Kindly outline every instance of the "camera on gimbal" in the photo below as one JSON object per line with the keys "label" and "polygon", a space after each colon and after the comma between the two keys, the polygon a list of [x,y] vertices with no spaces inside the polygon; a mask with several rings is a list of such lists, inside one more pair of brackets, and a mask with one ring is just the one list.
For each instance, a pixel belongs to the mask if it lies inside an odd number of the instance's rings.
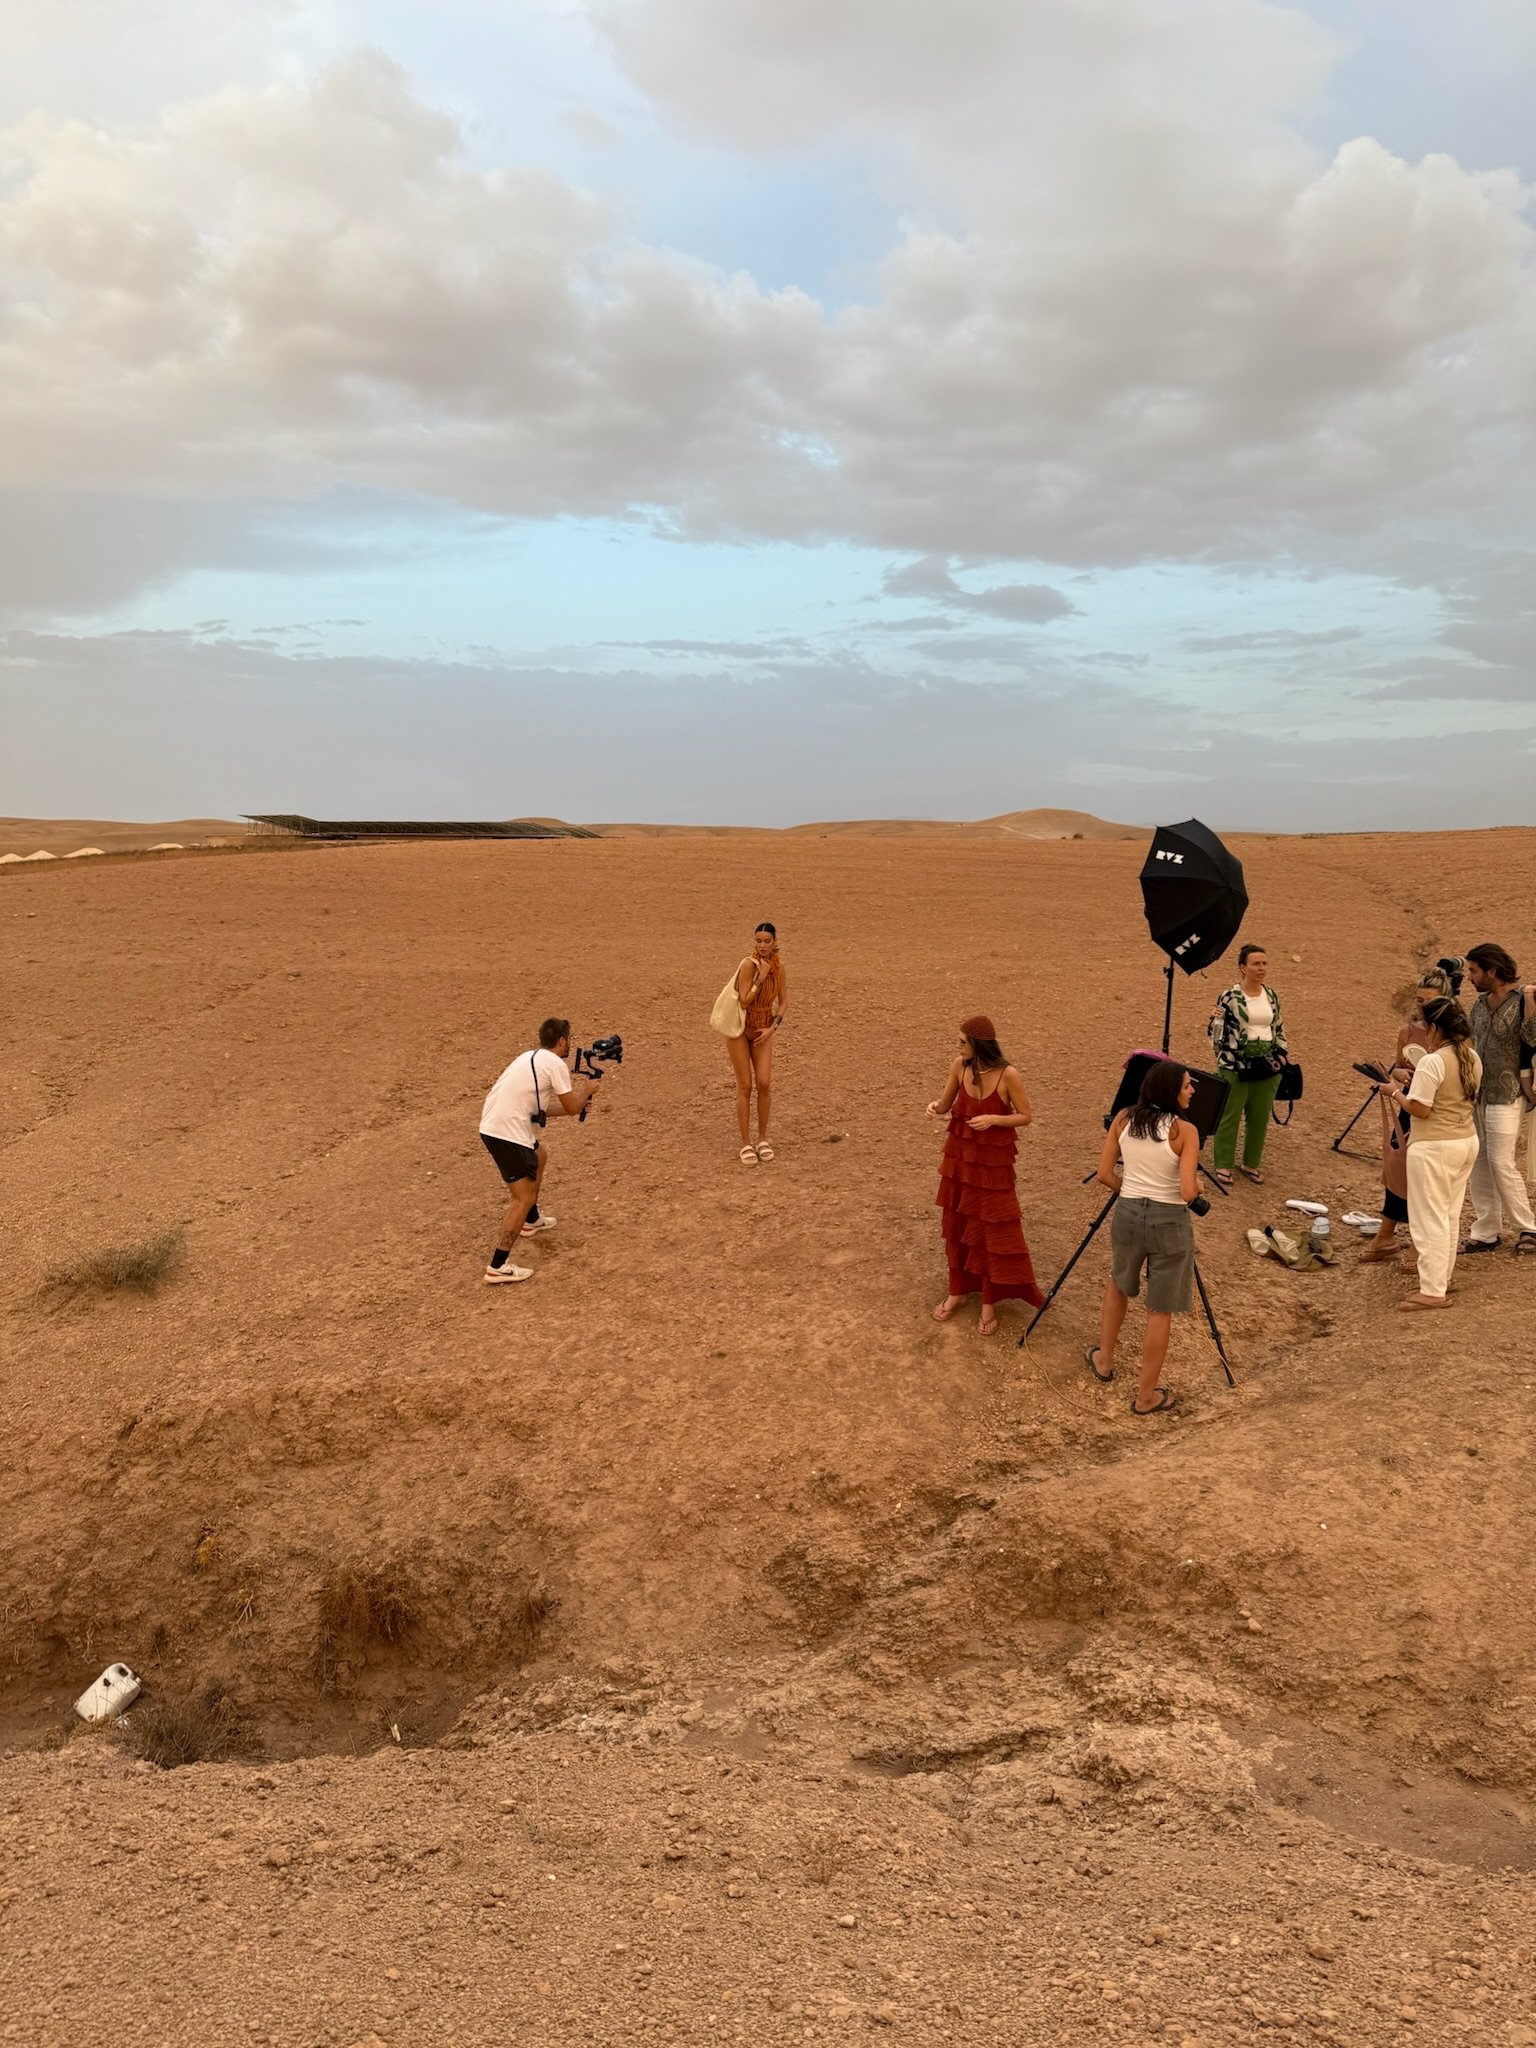
{"label": "camera on gimbal", "polygon": [[[623,1044],[621,1035],[616,1033],[594,1039],[590,1047],[577,1047],[569,1064],[573,1074],[600,1080],[605,1063],[621,1064],[623,1059]],[[578,1121],[585,1121],[590,1102],[580,1110]]]}
{"label": "camera on gimbal", "polygon": [[590,1047],[576,1047],[570,1062],[571,1072],[591,1078],[600,1078],[600,1063],[623,1063],[623,1045],[621,1036],[616,1033],[595,1039]]}

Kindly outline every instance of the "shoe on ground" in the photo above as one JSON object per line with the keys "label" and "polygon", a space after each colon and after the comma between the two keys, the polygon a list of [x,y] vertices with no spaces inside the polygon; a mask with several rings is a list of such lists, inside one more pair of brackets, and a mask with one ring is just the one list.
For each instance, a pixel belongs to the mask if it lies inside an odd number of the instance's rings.
{"label": "shoe on ground", "polygon": [[508,1262],[499,1267],[487,1267],[484,1277],[486,1283],[493,1285],[514,1284],[531,1280],[534,1276],[534,1269],[521,1267]]}
{"label": "shoe on ground", "polygon": [[537,1221],[523,1224],[520,1235],[523,1237],[531,1237],[555,1227],[558,1219],[551,1215],[541,1215]]}

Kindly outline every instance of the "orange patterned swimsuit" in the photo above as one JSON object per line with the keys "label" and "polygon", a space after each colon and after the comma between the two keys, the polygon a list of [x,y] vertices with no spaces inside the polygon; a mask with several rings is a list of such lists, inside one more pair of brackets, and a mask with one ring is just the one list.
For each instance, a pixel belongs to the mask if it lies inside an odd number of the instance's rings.
{"label": "orange patterned swimsuit", "polygon": [[779,954],[776,950],[766,963],[754,960],[753,965],[762,974],[756,993],[745,1009],[745,1031],[749,1040],[772,1024],[775,1014],[781,1010],[787,990],[785,971]]}

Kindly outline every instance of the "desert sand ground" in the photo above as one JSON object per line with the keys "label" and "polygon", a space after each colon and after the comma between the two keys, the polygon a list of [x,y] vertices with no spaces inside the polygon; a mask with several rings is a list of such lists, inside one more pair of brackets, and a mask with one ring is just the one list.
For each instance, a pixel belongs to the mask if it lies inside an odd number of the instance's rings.
{"label": "desert sand ground", "polygon": [[[1391,1045],[1391,995],[1423,959],[1492,936],[1535,959],[1536,832],[1472,835],[1236,840],[1308,1085],[1263,1191],[1244,1185],[1198,1226],[1202,1260],[1240,1380],[1232,1393],[1193,1320],[1174,1336],[1181,1417],[1144,1423],[1081,1368],[1108,1257],[1095,1245],[1028,1346],[929,1314],[944,1285],[933,1197],[941,1129],[924,1118],[966,1011],[989,1008],[1035,1097],[1019,1180],[1036,1266],[1052,1278],[1095,1210],[1090,1171],[1121,1058],[1159,1031],[1163,983],[1139,913],[1139,843],[802,834],[309,849],[292,857],[41,864],[0,880],[7,971],[0,1585],[0,2041],[199,2044],[829,2042],[1081,2044],[1536,2044],[1533,1266],[1500,1256],[1463,1267],[1452,1312],[1395,1316],[1408,1275],[1377,1266],[1296,1276],[1251,1257],[1242,1234],[1296,1194],[1374,1205],[1375,1165],[1328,1149],[1365,1090],[1348,1062]],[[626,1059],[585,1128],[557,1131],[534,1284],[485,1289],[499,1190],[474,1133],[485,1087],[548,1010],[625,1037]],[[778,1057],[773,1167],[739,1167],[726,1057],[705,1019],[760,917],[780,924],[792,1002]],[[72,1697],[114,1657],[145,1673],[146,1705],[216,1696],[237,1748],[223,1759],[162,1772],[116,1735],[67,1736]],[[153,1296],[38,1293],[58,1260],[179,1227],[185,1259]],[[1196,1057],[1218,974],[1177,987],[1174,1050]]]}

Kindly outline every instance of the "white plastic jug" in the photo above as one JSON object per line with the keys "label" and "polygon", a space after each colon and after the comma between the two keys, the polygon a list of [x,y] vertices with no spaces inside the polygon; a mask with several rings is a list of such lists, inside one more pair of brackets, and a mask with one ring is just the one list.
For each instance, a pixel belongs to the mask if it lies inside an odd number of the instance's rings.
{"label": "white plastic jug", "polygon": [[126,1664],[116,1663],[106,1668],[100,1676],[75,1702],[75,1711],[80,1718],[90,1723],[103,1723],[118,1718],[137,1698],[141,1689],[140,1679]]}

